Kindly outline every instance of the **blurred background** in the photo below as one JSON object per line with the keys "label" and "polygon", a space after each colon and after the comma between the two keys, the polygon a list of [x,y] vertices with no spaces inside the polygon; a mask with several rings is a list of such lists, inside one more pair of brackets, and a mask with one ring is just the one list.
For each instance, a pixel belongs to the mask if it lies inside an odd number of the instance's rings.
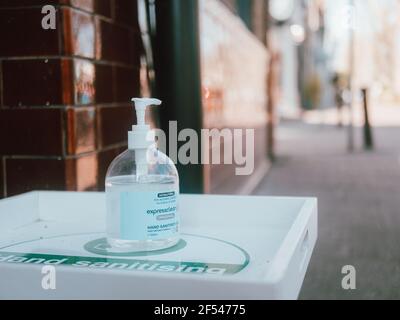
{"label": "blurred background", "polygon": [[[400,298],[400,211],[400,59],[400,0],[42,0],[0,0],[0,199],[33,190],[59,190],[82,191],[103,190],[105,173],[111,160],[127,147],[127,132],[135,121],[129,98],[136,96],[154,96],[163,100],[163,106],[152,111],[149,117],[153,125],[168,131],[168,121],[178,121],[178,129],[191,128],[198,132],[203,128],[255,128],[255,170],[251,176],[235,176],[234,165],[179,165],[182,193],[242,194],[292,196],[317,196],[319,201],[319,238],[300,297],[306,299]],[[357,271],[357,290],[343,290],[341,285],[343,265],[353,265]],[[41,25],[43,6],[49,4],[56,8],[56,29],[44,30]]]}

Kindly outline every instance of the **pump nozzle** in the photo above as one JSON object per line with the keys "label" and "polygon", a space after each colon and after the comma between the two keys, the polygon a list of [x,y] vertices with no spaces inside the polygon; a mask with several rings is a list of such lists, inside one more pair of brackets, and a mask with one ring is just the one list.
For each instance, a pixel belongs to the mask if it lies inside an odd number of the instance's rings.
{"label": "pump nozzle", "polygon": [[151,105],[160,105],[161,101],[157,99],[151,98],[132,98],[133,103],[134,101],[137,119],[137,125],[140,126],[145,125],[145,112],[147,107]]}

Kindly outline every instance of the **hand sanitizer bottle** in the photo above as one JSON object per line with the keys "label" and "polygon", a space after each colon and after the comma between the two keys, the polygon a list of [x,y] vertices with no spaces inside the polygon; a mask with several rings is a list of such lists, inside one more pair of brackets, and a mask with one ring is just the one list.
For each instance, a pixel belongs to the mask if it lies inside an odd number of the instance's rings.
{"label": "hand sanitizer bottle", "polygon": [[150,251],[171,247],[179,241],[179,219],[178,208],[179,182],[177,170],[172,160],[155,148],[155,134],[145,122],[145,110],[150,105],[160,105],[161,101],[157,99],[135,98],[131,100],[135,103],[137,122],[128,133],[128,149],[113,160],[108,169],[106,177],[106,181],[107,239],[109,244],[114,250],[124,252]]}

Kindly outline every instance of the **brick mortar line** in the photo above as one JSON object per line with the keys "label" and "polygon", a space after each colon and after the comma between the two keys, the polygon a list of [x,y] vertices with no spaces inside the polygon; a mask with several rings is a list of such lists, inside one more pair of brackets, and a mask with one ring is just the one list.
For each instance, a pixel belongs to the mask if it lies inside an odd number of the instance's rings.
{"label": "brick mortar line", "polygon": [[98,152],[109,151],[113,149],[120,148],[125,148],[123,147],[127,148],[128,144],[127,140],[126,142],[116,143],[105,147],[97,150],[95,151]]}
{"label": "brick mortar line", "polygon": [[58,15],[57,18],[57,23],[62,27],[60,28],[56,28],[57,34],[58,49],[58,53],[65,51],[65,17],[62,15]]}
{"label": "brick mortar line", "polygon": [[21,160],[60,160],[58,161],[65,160],[78,159],[83,158],[87,156],[100,154],[102,152],[109,151],[113,149],[122,148],[127,147],[127,142],[123,142],[121,143],[113,144],[108,146],[104,148],[93,150],[95,151],[90,151],[73,155],[57,156],[59,155],[4,155],[0,156],[3,158],[4,163],[3,170],[5,170],[5,163],[7,159],[14,160],[12,159]]}
{"label": "brick mortar line", "polygon": [[62,156],[48,155],[42,155],[44,156],[38,155],[3,155],[4,160],[14,160],[12,159],[21,160],[37,160],[35,159],[44,160],[61,160],[66,159]]}
{"label": "brick mortar line", "polygon": [[0,110],[35,110],[33,109],[42,110],[49,110],[78,109],[76,110],[87,108],[109,108],[126,107],[131,105],[131,101],[128,101],[124,102],[120,102],[106,103],[98,102],[92,104],[72,105],[50,105],[48,106],[44,105],[22,106],[4,106],[0,107]]}
{"label": "brick mortar line", "polygon": [[9,57],[0,57],[0,62],[5,61],[23,61],[30,60],[34,61],[39,60],[54,60],[59,59],[72,60],[76,59],[85,60],[93,63],[93,64],[113,66],[114,67],[121,67],[133,70],[140,71],[140,66],[131,65],[123,63],[113,61],[105,60],[99,60],[94,58],[90,58],[77,55],[50,55],[48,56],[31,56]]}
{"label": "brick mortar line", "polygon": [[59,116],[61,119],[60,118],[61,126],[61,135],[62,149],[62,153],[64,157],[67,155],[68,151],[68,138],[69,132],[68,113],[67,114],[68,109],[67,108],[63,108],[66,110],[64,112],[60,112]]}
{"label": "brick mortar line", "polygon": [[104,103],[100,103],[93,106],[97,109],[111,108],[128,107],[132,107],[132,111],[133,109],[132,103],[130,100],[125,102],[111,103],[108,104]]}

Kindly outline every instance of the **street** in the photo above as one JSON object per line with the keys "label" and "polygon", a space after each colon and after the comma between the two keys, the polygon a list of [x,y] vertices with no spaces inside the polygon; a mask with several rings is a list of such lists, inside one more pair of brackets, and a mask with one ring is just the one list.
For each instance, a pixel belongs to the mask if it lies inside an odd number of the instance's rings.
{"label": "street", "polygon": [[[301,299],[400,299],[400,128],[390,126],[373,128],[375,143],[375,151],[362,151],[362,127],[354,128],[356,150],[352,153],[347,152],[347,127],[339,128],[334,125],[322,124],[306,124],[300,121],[286,121],[279,125],[277,136],[277,159],[270,171],[255,191],[257,195],[318,196],[319,218],[319,236],[300,295]],[[344,276],[341,272],[344,265],[353,265],[356,270],[356,290],[342,290],[341,281]]]}

